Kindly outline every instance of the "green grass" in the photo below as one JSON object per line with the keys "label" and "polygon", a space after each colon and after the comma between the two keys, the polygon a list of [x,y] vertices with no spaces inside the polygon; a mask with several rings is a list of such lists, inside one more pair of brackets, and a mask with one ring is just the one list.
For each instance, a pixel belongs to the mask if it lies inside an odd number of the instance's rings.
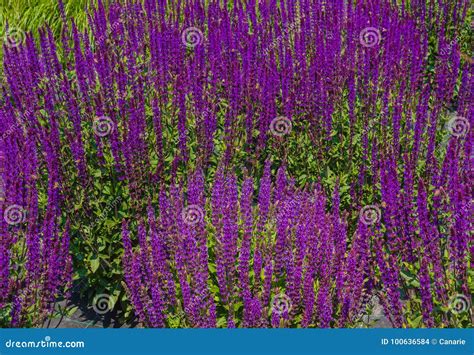
{"label": "green grass", "polygon": [[[0,38],[4,39],[6,34],[7,23],[11,31],[13,31],[21,36],[28,32],[32,32],[36,35],[39,28],[46,25],[50,27],[56,38],[60,37],[62,26],[62,22],[57,0],[0,0]],[[65,11],[67,18],[73,18],[81,32],[86,29],[88,22],[85,10],[91,6],[97,0],[63,0]],[[0,46],[0,61],[3,56],[3,46]]]}
{"label": "green grass", "polygon": [[[4,31],[7,21],[11,27],[20,29],[26,32],[31,31],[35,31],[44,24],[48,24],[57,35],[60,31],[62,26],[59,9],[57,0],[0,0],[0,23],[2,27],[2,32]],[[78,25],[80,29],[85,29],[87,24],[87,19],[85,9],[90,6],[91,0],[63,0],[67,17],[73,17]]]}

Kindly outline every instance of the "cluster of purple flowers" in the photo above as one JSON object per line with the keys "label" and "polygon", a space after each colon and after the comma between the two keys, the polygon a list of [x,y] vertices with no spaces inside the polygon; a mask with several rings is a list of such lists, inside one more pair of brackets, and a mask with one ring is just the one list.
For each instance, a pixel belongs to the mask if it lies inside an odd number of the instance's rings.
{"label": "cluster of purple flowers", "polygon": [[[59,157],[50,144],[51,135],[43,130],[41,142],[36,142],[25,135],[22,127],[18,125],[16,129],[3,136],[0,147],[0,306],[2,312],[0,320],[2,327],[42,326],[44,321],[52,313],[54,303],[58,298],[68,296],[62,291],[70,285],[72,278],[72,262],[69,252],[69,244],[70,240],[68,223],[64,223],[59,206],[62,198],[60,186],[63,182],[58,165]],[[7,109],[0,111],[1,133],[16,122],[10,102],[6,100]],[[43,149],[44,157],[38,156],[37,143]]]}
{"label": "cluster of purple flowers", "polygon": [[[395,328],[407,325],[402,304],[421,295],[424,326],[435,327],[433,302],[448,305],[453,288],[446,279],[451,272],[462,281],[459,291],[466,292],[467,240],[466,234],[446,243],[435,230],[442,225],[429,220],[439,216],[435,211],[429,216],[425,187],[420,186],[417,201],[410,204],[415,210],[407,214],[391,206],[385,198],[376,219],[368,221],[363,214],[356,213],[357,220],[341,212],[339,184],[335,188],[330,201],[319,183],[301,190],[295,187],[294,180],[288,178],[285,167],[280,167],[273,184],[268,161],[259,186],[258,196],[254,196],[254,179],[246,176],[239,190],[235,173],[219,167],[213,183],[211,197],[206,199],[203,174],[199,170],[190,176],[186,184],[173,184],[169,190],[160,194],[158,214],[150,204],[147,219],[138,222],[138,246],[134,250],[128,222],[123,223],[123,239],[125,247],[123,262],[126,282],[131,301],[142,324],[152,327],[168,327],[178,314],[184,317],[181,326],[200,327],[287,327],[291,326],[346,327],[361,321],[361,312],[374,295],[378,298],[385,315]],[[401,276],[405,263],[419,266],[419,293],[401,295],[403,280]],[[182,212],[190,204],[203,213],[191,223]],[[357,225],[353,235],[349,234],[351,220]],[[282,296],[287,301],[283,307],[276,303]],[[450,323],[446,315],[437,325]],[[426,234],[426,227],[433,233],[433,238]],[[460,249],[457,245],[462,239],[464,244]],[[411,223],[403,220],[413,216]],[[410,226],[413,234],[404,230]],[[451,257],[442,256],[447,251]]]}
{"label": "cluster of purple flowers", "polygon": [[[0,247],[0,305],[11,304],[13,325],[20,324],[22,311],[41,303],[40,312],[47,312],[62,286],[69,282],[70,272],[68,223],[79,185],[85,195],[94,189],[93,172],[98,169],[126,186],[133,218],[123,221],[124,275],[130,301],[142,324],[155,327],[168,326],[176,313],[185,314],[185,325],[196,327],[352,326],[372,295],[377,294],[386,316],[396,328],[408,325],[406,309],[414,310],[410,301],[420,298],[424,326],[449,325],[451,313],[437,314],[436,305],[447,307],[453,294],[469,295],[468,268],[474,250],[470,230],[473,166],[473,66],[461,51],[458,33],[466,18],[469,0],[411,1],[409,5],[388,0],[336,1],[296,0],[234,1],[228,6],[221,1],[188,1],[150,0],[101,3],[89,15],[89,30],[81,34],[73,21],[69,21],[59,0],[64,27],[59,46],[48,28],[39,31],[38,40],[30,33],[22,45],[4,48],[4,70],[0,108],[3,200],[0,211],[20,206],[27,217],[21,227],[2,221]],[[418,274],[419,287],[413,292],[402,275]],[[436,52],[449,44],[451,51],[443,56]],[[445,115],[454,104],[457,111],[448,120]],[[308,175],[312,184],[300,184],[302,175]],[[448,137],[446,146],[440,147],[440,137]],[[243,167],[250,171],[242,178]]]}
{"label": "cluster of purple flowers", "polygon": [[[126,281],[132,303],[141,322],[149,326],[160,327],[167,325],[167,317],[174,317],[182,311],[187,326],[197,327],[236,326],[252,327],[285,326],[295,325],[328,327],[332,325],[345,326],[353,321],[368,294],[374,291],[375,282],[370,267],[369,230],[361,221],[351,243],[347,233],[347,221],[340,216],[338,187],[334,192],[334,205],[330,213],[325,212],[327,201],[320,185],[300,191],[288,177],[284,167],[279,168],[276,186],[271,183],[270,166],[268,162],[258,193],[258,204],[254,208],[254,180],[248,176],[243,182],[239,195],[236,174],[219,169],[216,174],[210,199],[205,199],[203,174],[200,170],[190,176],[186,190],[178,184],[171,187],[168,193],[162,193],[159,202],[159,216],[157,220],[153,206],[149,207],[148,222],[141,220],[138,224],[139,249],[133,250],[128,225],[124,221],[123,234],[125,249],[123,260]],[[201,207],[201,211],[210,211],[191,223],[182,214],[186,203]],[[280,308],[274,301],[283,295],[288,303]],[[225,311],[226,317],[223,324],[217,317],[217,309]],[[391,304],[386,299],[388,310]]]}

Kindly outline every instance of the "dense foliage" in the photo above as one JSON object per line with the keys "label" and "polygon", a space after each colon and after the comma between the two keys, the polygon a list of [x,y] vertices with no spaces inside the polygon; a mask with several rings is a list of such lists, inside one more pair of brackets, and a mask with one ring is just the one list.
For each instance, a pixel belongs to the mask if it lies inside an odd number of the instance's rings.
{"label": "dense foliage", "polygon": [[[10,35],[16,36],[21,32],[23,33],[33,31],[35,32],[40,28],[47,24],[55,34],[60,35],[62,30],[62,24],[57,1],[45,0],[21,0],[17,1],[5,0],[0,0],[0,34],[2,37]],[[85,30],[87,25],[87,13],[85,10],[97,1],[83,0],[64,0],[64,9],[66,16],[74,18],[79,28]]]}
{"label": "dense foliage", "polygon": [[472,226],[473,130],[473,64],[467,44],[472,38],[467,0],[413,1],[409,3],[381,0],[319,2],[314,0],[195,1],[144,0],[111,2],[106,9],[101,1],[88,15],[88,28],[82,32],[58,1],[63,29],[58,40],[48,26],[33,34],[5,37],[0,115],[0,211],[3,218],[0,222],[0,321],[3,326],[40,326],[50,316],[57,301],[79,293],[100,316],[115,308],[126,321],[135,316],[143,327],[343,327],[367,326],[368,315],[378,307],[394,327],[464,327],[472,325]]}

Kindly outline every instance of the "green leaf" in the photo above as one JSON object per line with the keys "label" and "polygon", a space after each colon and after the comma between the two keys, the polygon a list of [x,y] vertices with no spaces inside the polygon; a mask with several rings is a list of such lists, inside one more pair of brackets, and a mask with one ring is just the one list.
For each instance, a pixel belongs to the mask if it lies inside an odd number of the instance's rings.
{"label": "green leaf", "polygon": [[97,258],[93,259],[90,260],[90,265],[93,273],[95,273],[99,267],[100,265],[99,259]]}
{"label": "green leaf", "polygon": [[77,306],[73,306],[75,307],[72,307],[66,311],[66,316],[70,318],[77,311],[79,307]]}
{"label": "green leaf", "polygon": [[407,319],[407,320],[409,324],[412,328],[420,328],[422,324],[422,321],[423,317],[421,314],[414,319]]}
{"label": "green leaf", "polygon": [[227,325],[227,321],[225,317],[222,317],[217,320],[217,327],[220,328],[225,327]]}

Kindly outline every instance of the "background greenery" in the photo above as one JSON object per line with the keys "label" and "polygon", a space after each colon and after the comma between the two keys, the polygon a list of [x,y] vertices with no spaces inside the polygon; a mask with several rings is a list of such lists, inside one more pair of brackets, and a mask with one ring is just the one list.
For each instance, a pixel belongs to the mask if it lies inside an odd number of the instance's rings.
{"label": "background greenery", "polygon": [[[40,27],[45,24],[51,27],[55,34],[59,34],[62,26],[58,4],[58,0],[0,0],[0,22],[3,31],[7,22],[10,26],[20,28],[24,31],[35,31]],[[87,18],[85,9],[89,8],[91,3],[95,3],[97,0],[63,0],[65,8],[66,17],[73,17],[81,30],[85,29],[87,25]]]}

